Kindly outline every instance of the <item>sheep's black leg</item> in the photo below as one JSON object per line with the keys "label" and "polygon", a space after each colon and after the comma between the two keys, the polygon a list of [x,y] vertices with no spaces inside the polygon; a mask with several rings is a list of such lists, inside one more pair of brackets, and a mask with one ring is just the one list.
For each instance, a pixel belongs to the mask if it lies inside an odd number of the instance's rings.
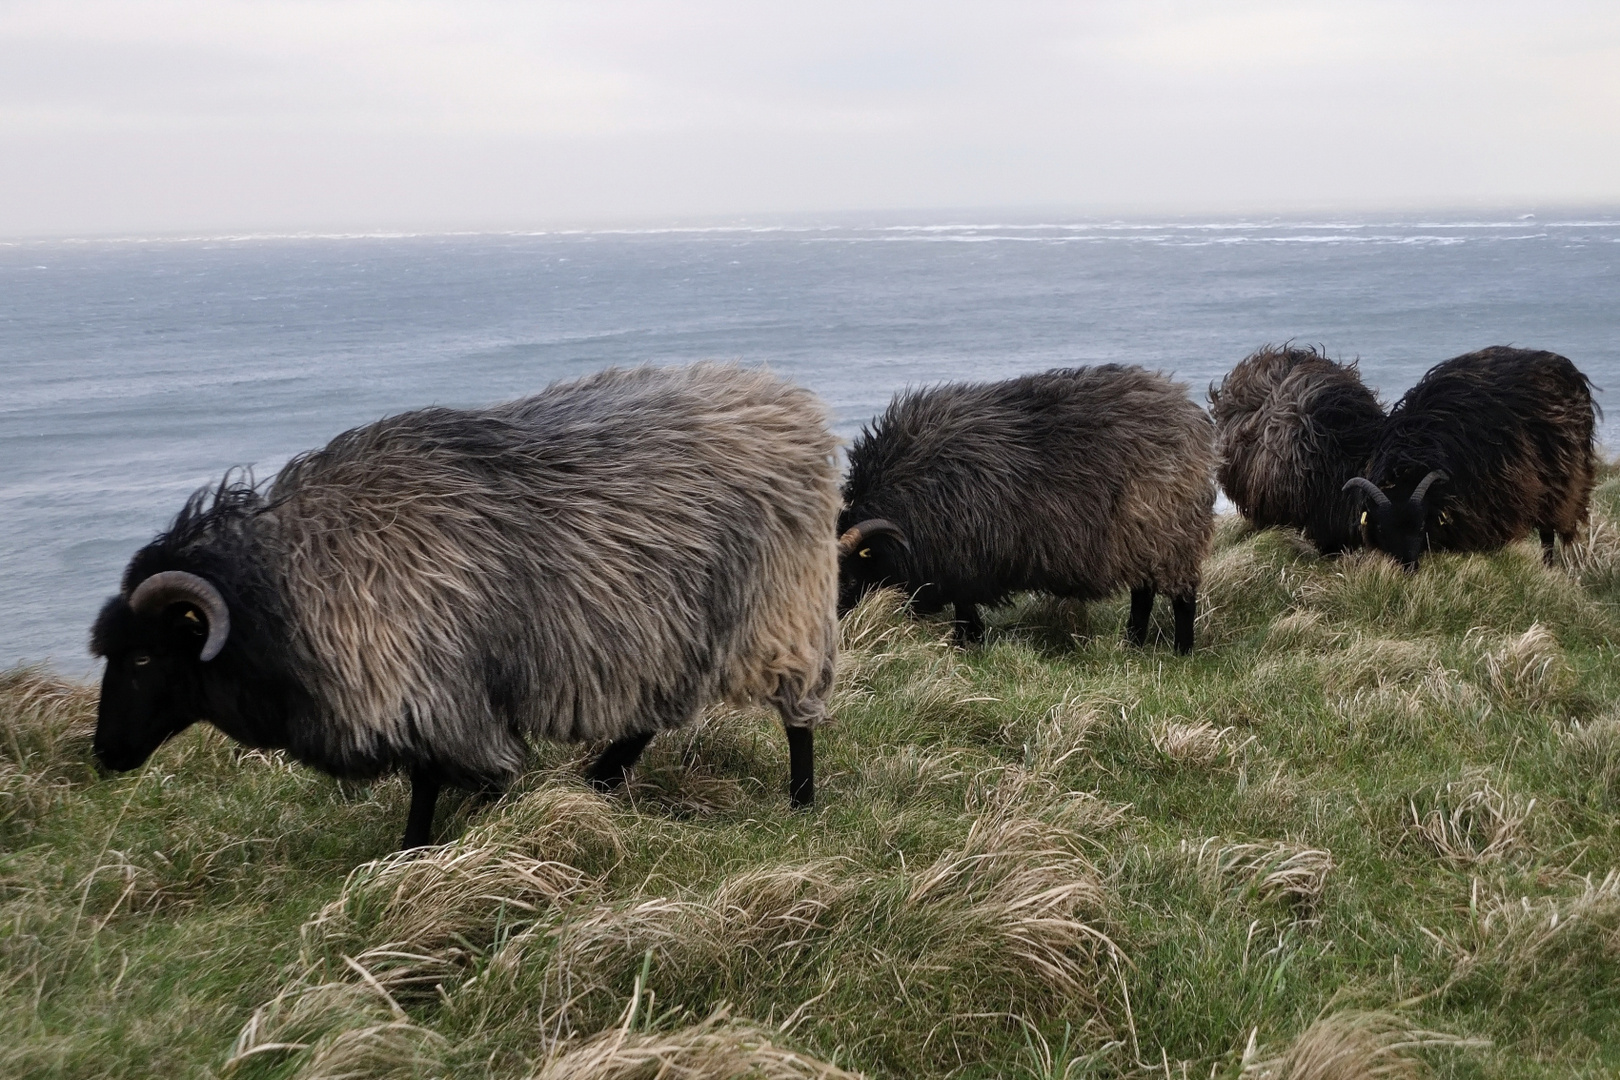
{"label": "sheep's black leg", "polygon": [[653,736],[652,731],[619,739],[611,743],[586,771],[586,780],[599,791],[606,792],[614,790],[624,782],[627,770],[635,764],[647,744]]}
{"label": "sheep's black leg", "polygon": [[795,809],[808,808],[814,804],[814,765],[813,728],[807,727],[785,726],[790,752],[790,805]]}
{"label": "sheep's black leg", "polygon": [[410,774],[412,795],[406,830],[401,845],[403,851],[428,845],[431,841],[431,831],[436,803],[441,787],[439,780],[422,769],[413,769]]}
{"label": "sheep's black leg", "polygon": [[1126,637],[1129,644],[1136,647],[1145,646],[1156,592],[1155,585],[1145,585],[1131,589],[1131,608]]}
{"label": "sheep's black leg", "polygon": [[977,609],[977,605],[972,603],[955,602],[954,607],[955,620],[954,635],[956,643],[960,646],[982,642],[984,635],[984,626]]}
{"label": "sheep's black leg", "polygon": [[1539,533],[1544,563],[1551,567],[1554,563],[1554,541],[1555,531],[1549,527],[1539,527]]}
{"label": "sheep's black leg", "polygon": [[1178,653],[1185,655],[1193,652],[1194,636],[1194,626],[1196,611],[1196,590],[1189,590],[1185,596],[1172,598],[1175,629],[1175,647]]}

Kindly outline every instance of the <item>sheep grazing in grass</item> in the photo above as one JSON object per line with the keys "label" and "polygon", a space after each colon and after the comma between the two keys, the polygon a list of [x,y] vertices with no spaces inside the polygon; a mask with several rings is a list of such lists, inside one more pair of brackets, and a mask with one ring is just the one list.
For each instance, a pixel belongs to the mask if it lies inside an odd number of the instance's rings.
{"label": "sheep grazing in grass", "polygon": [[788,730],[793,805],[813,802],[813,726],[823,717],[836,651],[835,441],[814,395],[762,372],[714,364],[679,369],[609,370],[511,403],[480,410],[424,409],[358,428],[287,464],[266,491],[228,483],[193,496],[167,532],[137,553],[93,628],[93,652],[107,659],[93,749],[104,764],[119,771],[139,767],[164,740],[202,719],[251,747],[278,748],[335,776],[363,779],[405,769],[413,785],[405,847],[426,844],[441,784],[484,789],[511,781],[525,764],[525,736],[611,741],[588,775],[601,788],[618,784],[654,733],[684,724],[714,699],[771,702]]}
{"label": "sheep grazing in grass", "polygon": [[1546,561],[1551,564],[1555,535],[1572,544],[1587,514],[1598,463],[1594,440],[1598,411],[1592,397],[1590,380],[1566,358],[1553,353],[1497,346],[1444,361],[1433,368],[1393,407],[1363,475],[1351,478],[1345,486],[1363,496],[1366,543],[1393,556],[1409,570],[1416,570],[1424,550],[1489,551],[1538,531]]}
{"label": "sheep grazing in grass", "polygon": [[1356,364],[1338,364],[1311,348],[1265,346],[1239,363],[1218,386],[1209,387],[1210,412],[1215,425],[1218,480],[1241,514],[1259,528],[1289,526],[1300,530],[1325,556],[1360,545],[1359,495],[1344,490],[1345,482],[1365,468],[1386,417],[1375,395],[1362,383]]}
{"label": "sheep grazing in grass", "polygon": [[1089,601],[1131,589],[1128,640],[1144,644],[1156,592],[1167,592],[1173,603],[1176,649],[1186,654],[1193,646],[1197,584],[1213,528],[1212,423],[1181,385],[1135,366],[1108,365],[1036,373],[995,383],[943,385],[901,393],[852,446],[840,520],[840,610],[846,610],[873,588],[895,585],[913,595],[916,610],[928,614],[953,604],[959,643],[982,639],[979,604],[1000,605],[1016,590],[1035,590]]}

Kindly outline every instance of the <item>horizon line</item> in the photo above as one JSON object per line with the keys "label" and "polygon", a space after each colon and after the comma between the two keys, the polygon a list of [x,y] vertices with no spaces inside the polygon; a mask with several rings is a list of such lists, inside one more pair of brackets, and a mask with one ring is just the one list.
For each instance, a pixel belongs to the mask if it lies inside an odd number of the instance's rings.
{"label": "horizon line", "polygon": [[1265,213],[1116,214],[991,211],[986,218],[973,219],[974,210],[940,211],[937,217],[926,210],[847,211],[818,215],[798,213],[738,215],[743,220],[723,221],[710,217],[704,223],[624,224],[504,228],[240,229],[0,235],[0,247],[24,247],[48,244],[219,243],[486,238],[516,238],[754,233],[882,232],[901,233],[995,230],[1014,232],[1067,231],[1075,233],[1167,229],[1363,229],[1380,227],[1468,229],[1601,227],[1620,224],[1620,204],[1536,210],[1503,206],[1496,214],[1475,209],[1291,211]]}

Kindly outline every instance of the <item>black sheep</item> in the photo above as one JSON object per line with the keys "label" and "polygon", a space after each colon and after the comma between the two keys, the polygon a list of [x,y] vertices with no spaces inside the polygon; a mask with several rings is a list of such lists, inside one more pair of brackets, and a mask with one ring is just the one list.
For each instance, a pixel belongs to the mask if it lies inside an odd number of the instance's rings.
{"label": "black sheep", "polygon": [[1365,495],[1364,526],[1367,542],[1415,571],[1424,550],[1489,551],[1538,531],[1546,560],[1551,563],[1554,535],[1571,544],[1585,519],[1599,461],[1593,444],[1598,410],[1592,398],[1590,380],[1566,358],[1555,353],[1497,346],[1444,361],[1430,370],[1392,409],[1365,473],[1348,481],[1345,488]]}
{"label": "black sheep", "polygon": [[1128,640],[1144,644],[1155,593],[1165,591],[1173,601],[1176,649],[1191,651],[1200,566],[1209,546],[1213,524],[1212,423],[1180,384],[1135,366],[1109,365],[1046,372],[985,384],[949,384],[901,393],[852,446],[840,520],[840,611],[874,588],[893,584],[912,594],[916,610],[928,614],[953,604],[958,642],[977,641],[984,634],[977,604],[1000,605],[1015,591],[1034,590],[1087,601],[1128,589],[1133,593]]}

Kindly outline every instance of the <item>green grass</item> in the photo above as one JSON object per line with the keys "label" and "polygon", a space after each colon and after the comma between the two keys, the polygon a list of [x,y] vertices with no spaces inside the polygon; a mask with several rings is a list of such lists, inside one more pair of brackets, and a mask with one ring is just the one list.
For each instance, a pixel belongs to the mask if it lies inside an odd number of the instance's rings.
{"label": "green grass", "polygon": [[770,714],[716,709],[691,729],[656,739],[625,795],[601,799],[578,781],[584,748],[537,746],[534,771],[498,802],[447,798],[437,831],[452,842],[413,858],[392,857],[408,799],[400,782],[349,787],[198,728],[171,742],[138,774],[101,779],[87,762],[94,692],[27,669],[0,675],[0,1076],[497,1077],[1123,1076],[1264,1077],[1613,1075],[1620,1058],[1620,479],[1599,489],[1589,539],[1549,570],[1529,543],[1491,556],[1434,556],[1414,578],[1370,554],[1324,562],[1290,536],[1224,521],[1206,574],[1198,653],[1185,659],[1168,650],[1168,612],[1146,651],[1120,645],[1124,600],[1082,608],[1030,597],[994,616],[986,647],[952,650],[944,623],[911,619],[885,594],[847,618],[834,722],[818,734],[820,784],[814,812],[787,810],[785,741]]}

